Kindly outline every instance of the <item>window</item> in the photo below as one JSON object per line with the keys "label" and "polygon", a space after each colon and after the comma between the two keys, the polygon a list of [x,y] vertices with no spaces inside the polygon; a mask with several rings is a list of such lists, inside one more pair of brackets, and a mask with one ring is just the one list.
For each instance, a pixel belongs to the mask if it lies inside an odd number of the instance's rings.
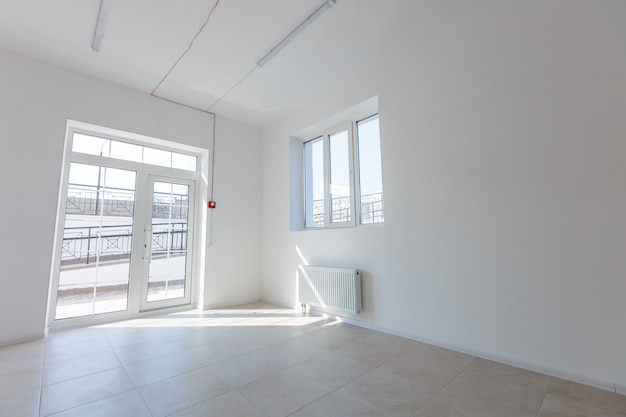
{"label": "window", "polygon": [[325,222],[324,219],[325,208],[324,201],[324,174],[323,165],[324,167],[323,141],[322,137],[304,143],[304,152],[305,204],[306,209],[305,222],[305,227],[323,227]]}
{"label": "window", "polygon": [[123,142],[80,133],[74,133],[72,148],[73,152],[147,164],[190,171],[196,171],[197,167],[197,157],[176,152]]}
{"label": "window", "polygon": [[356,123],[357,129],[359,176],[360,200],[360,220],[361,224],[384,223],[384,211],[382,181],[382,173],[380,143],[379,119],[379,115],[375,115]]}
{"label": "window", "polygon": [[351,223],[353,219],[352,194],[352,186],[353,182],[351,176],[352,169],[351,164],[351,153],[352,147],[350,143],[349,129],[343,129],[328,136],[329,152],[329,169],[330,217],[329,222],[335,224],[342,224]]}
{"label": "window", "polygon": [[[328,131],[314,139],[303,143],[304,210],[304,228],[322,228],[342,226],[354,226],[357,221],[361,224],[384,223],[384,218],[379,123],[378,114],[365,119],[349,123]],[[357,133],[353,139],[353,131]]]}

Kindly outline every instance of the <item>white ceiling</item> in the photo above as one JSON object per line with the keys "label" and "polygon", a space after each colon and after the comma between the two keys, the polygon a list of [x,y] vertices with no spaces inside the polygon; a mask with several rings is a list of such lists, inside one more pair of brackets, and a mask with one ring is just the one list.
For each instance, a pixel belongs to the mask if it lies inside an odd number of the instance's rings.
{"label": "white ceiling", "polygon": [[410,5],[414,0],[340,0],[263,68],[255,64],[281,40],[322,4],[324,0],[221,0],[216,4],[216,0],[113,0],[100,52],[90,49],[101,0],[0,0],[0,47],[38,58],[48,62],[148,93],[152,92],[189,45],[215,7],[208,23],[186,54],[155,92],[157,96],[216,113],[257,126],[270,125],[311,98],[317,91],[329,87],[335,79],[375,59],[385,34],[393,27],[394,21],[402,12],[401,4]]}

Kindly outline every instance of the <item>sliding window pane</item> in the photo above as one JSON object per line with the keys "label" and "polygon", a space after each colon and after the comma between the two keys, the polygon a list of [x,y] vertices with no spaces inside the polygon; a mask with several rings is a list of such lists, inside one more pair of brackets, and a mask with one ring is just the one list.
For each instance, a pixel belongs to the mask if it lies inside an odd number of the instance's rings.
{"label": "sliding window pane", "polygon": [[339,223],[350,222],[352,218],[351,202],[350,171],[350,147],[348,129],[329,135],[329,170],[330,184],[329,184],[331,212],[330,223]]}
{"label": "sliding window pane", "polygon": [[305,228],[324,227],[324,216],[325,212],[324,201],[324,167],[323,140],[321,137],[304,143],[304,160],[305,204]]}
{"label": "sliding window pane", "polygon": [[358,156],[359,164],[360,206],[360,222],[363,224],[384,223],[384,206],[382,182],[381,151],[380,144],[379,121],[378,114],[357,123]]}

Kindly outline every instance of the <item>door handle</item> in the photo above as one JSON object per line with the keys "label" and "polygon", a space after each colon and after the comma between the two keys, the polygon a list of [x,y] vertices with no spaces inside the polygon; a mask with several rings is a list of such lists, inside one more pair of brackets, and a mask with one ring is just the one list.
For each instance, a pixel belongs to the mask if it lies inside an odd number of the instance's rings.
{"label": "door handle", "polygon": [[153,228],[149,227],[144,229],[144,253],[143,257],[144,261],[148,262],[149,263],[151,262],[152,242],[152,229]]}

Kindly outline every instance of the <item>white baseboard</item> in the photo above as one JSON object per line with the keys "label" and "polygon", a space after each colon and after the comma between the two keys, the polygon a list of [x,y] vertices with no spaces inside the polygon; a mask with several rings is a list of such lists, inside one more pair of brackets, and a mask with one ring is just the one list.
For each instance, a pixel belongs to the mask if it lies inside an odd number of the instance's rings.
{"label": "white baseboard", "polygon": [[259,301],[261,302],[278,306],[279,307],[281,307],[289,309],[297,309],[297,305],[294,304],[292,305],[287,304],[287,303],[275,301],[263,298]]}
{"label": "white baseboard", "polygon": [[203,307],[204,310],[218,309],[223,308],[236,306],[245,304],[249,304],[261,302],[262,301],[257,298],[255,299],[249,299],[237,301],[229,302],[217,303],[205,304]]}
{"label": "white baseboard", "polygon": [[25,336],[20,338],[12,339],[8,339],[0,340],[0,346],[6,346],[23,343],[26,343],[42,339],[44,338],[44,334],[35,334],[37,335],[33,335]]}

